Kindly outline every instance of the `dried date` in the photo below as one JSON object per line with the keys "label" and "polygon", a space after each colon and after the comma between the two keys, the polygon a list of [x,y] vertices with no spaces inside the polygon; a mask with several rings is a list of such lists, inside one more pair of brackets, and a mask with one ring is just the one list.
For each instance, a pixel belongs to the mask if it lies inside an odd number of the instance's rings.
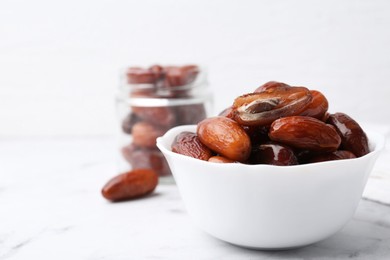
{"label": "dried date", "polygon": [[337,150],[341,142],[341,138],[334,128],[334,127],[319,120],[311,117],[299,116],[293,116],[289,117],[281,118],[272,123],[269,134],[271,140],[285,144],[295,148],[311,150],[314,151],[329,152]]}
{"label": "dried date", "polygon": [[236,161],[243,162],[247,160],[250,154],[251,149],[251,145],[250,138],[239,124],[233,120],[225,117],[211,117],[213,118],[208,118],[198,123],[197,130],[197,134],[202,143],[209,147],[213,151],[229,159]]}
{"label": "dried date", "polygon": [[143,196],[152,192],[156,187],[158,183],[158,177],[156,173],[152,170],[148,169],[138,169],[118,175],[113,178],[103,187],[102,191],[102,195],[107,199],[111,201],[120,201],[125,200],[132,199]]}
{"label": "dried date", "polygon": [[234,113],[234,119],[242,125],[269,125],[275,120],[281,117],[291,116],[300,114],[309,104],[311,102],[312,98],[310,91],[306,88],[302,87],[274,87],[258,93],[250,93],[236,98],[233,105]]}
{"label": "dried date", "polygon": [[212,155],[212,151],[205,145],[200,141],[198,137],[195,133],[187,132],[183,132],[176,136],[176,137],[171,146],[173,152],[177,153],[198,159],[207,161]]}
{"label": "dried date", "polygon": [[357,122],[347,115],[343,113],[336,113],[330,115],[327,122],[335,127],[337,131],[341,137],[341,144],[344,149],[350,151],[358,157],[360,157],[368,153],[369,153],[368,139],[364,131]]}

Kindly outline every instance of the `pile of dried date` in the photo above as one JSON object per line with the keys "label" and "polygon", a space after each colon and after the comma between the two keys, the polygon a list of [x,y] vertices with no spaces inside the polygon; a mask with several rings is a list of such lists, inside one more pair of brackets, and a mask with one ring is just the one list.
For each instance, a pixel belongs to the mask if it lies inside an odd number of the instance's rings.
{"label": "pile of dried date", "polygon": [[182,132],[177,136],[172,144],[172,151],[181,154],[209,162],[226,163],[265,164],[285,166],[361,157],[369,152],[368,141],[366,134],[356,121],[344,113],[328,114],[328,102],[326,98],[321,92],[303,87],[295,87],[279,82],[271,81],[259,87],[252,93],[246,94],[236,98],[232,106],[223,111],[219,116],[206,119],[198,123],[196,133]]}

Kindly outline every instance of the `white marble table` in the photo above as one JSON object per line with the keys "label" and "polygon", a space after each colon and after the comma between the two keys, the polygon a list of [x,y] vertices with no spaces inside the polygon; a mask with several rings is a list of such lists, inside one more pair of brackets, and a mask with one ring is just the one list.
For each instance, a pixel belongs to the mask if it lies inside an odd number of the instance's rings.
{"label": "white marble table", "polygon": [[[113,260],[136,259],[348,259],[390,259],[390,206],[362,199],[354,218],[342,231],[322,242],[303,248],[286,251],[255,251],[237,247],[215,239],[203,232],[193,225],[183,205],[176,187],[172,185],[160,185],[154,194],[144,199],[113,204],[106,201],[100,195],[101,186],[115,174],[115,139],[111,137],[43,138],[0,138],[0,259],[19,260],[32,259],[49,260],[108,259]],[[381,159],[383,165],[390,157]]]}

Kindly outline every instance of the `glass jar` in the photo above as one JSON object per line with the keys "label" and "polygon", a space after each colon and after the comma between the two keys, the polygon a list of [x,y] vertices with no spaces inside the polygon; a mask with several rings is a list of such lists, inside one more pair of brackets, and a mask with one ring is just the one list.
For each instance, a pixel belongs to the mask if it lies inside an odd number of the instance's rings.
{"label": "glass jar", "polygon": [[156,146],[156,138],[162,135],[173,126],[195,124],[210,115],[212,106],[212,95],[208,87],[206,74],[204,70],[195,65],[181,66],[161,66],[155,65],[148,68],[131,67],[122,73],[117,102],[117,111],[120,124],[120,136],[119,141],[120,147],[119,172],[124,172],[132,169],[143,168],[152,168],[160,177],[160,182],[172,182],[171,172],[165,158]]}

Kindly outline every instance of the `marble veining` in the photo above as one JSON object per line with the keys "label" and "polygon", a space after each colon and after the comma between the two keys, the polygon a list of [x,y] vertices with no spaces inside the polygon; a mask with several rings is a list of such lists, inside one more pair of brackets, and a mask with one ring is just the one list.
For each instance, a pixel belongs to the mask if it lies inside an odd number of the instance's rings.
{"label": "marble veining", "polygon": [[[135,259],[280,259],[390,259],[390,206],[365,199],[361,200],[355,216],[340,232],[325,240],[303,248],[281,251],[259,251],[237,247],[214,238],[203,232],[191,222],[175,185],[159,185],[155,193],[146,198],[113,204],[106,201],[100,195],[101,186],[115,174],[115,140],[111,138],[84,138],[53,139],[49,142],[37,139],[20,141],[14,140],[0,143],[0,260],[51,259],[93,260],[98,259],[120,260]],[[390,158],[380,158],[384,161]]]}

